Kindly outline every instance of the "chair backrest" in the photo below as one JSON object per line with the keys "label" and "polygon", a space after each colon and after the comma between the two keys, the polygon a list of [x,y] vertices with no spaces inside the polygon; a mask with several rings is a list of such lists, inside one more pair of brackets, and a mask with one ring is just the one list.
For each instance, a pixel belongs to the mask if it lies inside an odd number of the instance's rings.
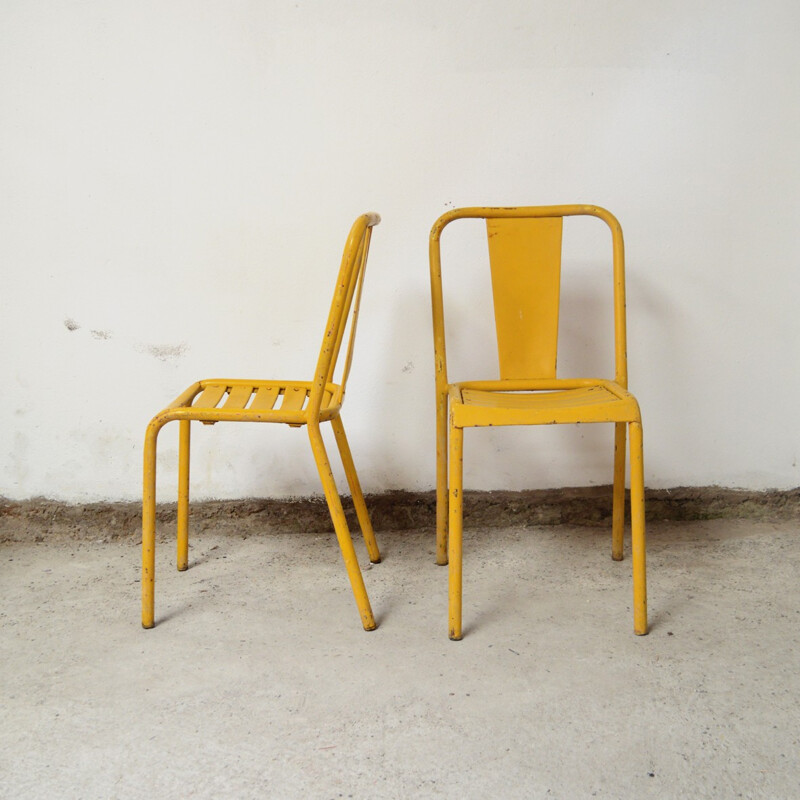
{"label": "chair backrest", "polygon": [[360,216],[352,226],[344,249],[333,298],[317,363],[308,409],[311,417],[318,415],[327,385],[333,383],[335,370],[349,322],[349,333],[343,369],[340,381],[340,402],[343,397],[351,364],[362,289],[371,236],[372,228],[381,222],[377,213],[368,213]]}
{"label": "chair backrest", "polygon": [[501,380],[551,379],[556,377],[563,217],[580,215],[597,217],[607,224],[612,234],[615,344],[615,381],[627,388],[624,261],[624,248],[621,227],[615,217],[605,209],[586,205],[497,208],[480,207],[456,209],[441,216],[433,226],[430,236],[430,261],[437,385],[441,392],[447,384],[444,315],[441,270],[440,239],[444,227],[454,220],[465,218],[485,219],[486,223]]}

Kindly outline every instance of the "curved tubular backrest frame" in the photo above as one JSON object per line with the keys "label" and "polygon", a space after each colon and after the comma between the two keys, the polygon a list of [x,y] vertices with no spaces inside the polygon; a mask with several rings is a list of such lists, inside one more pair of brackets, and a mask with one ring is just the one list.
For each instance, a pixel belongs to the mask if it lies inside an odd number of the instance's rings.
{"label": "curved tubular backrest frame", "polygon": [[368,254],[372,228],[381,222],[377,213],[368,213],[360,216],[353,224],[345,245],[334,294],[316,367],[308,408],[309,420],[318,420],[323,397],[327,385],[333,382],[334,373],[351,309],[353,316],[341,384],[341,393],[343,397],[351,363],[364,273]]}
{"label": "curved tubular backrest frame", "polygon": [[437,393],[446,392],[448,383],[446,357],[444,311],[441,270],[440,238],[443,230],[450,223],[458,219],[561,218],[571,216],[592,216],[603,220],[611,231],[613,254],[615,362],[615,381],[627,390],[626,316],[625,305],[624,244],[621,227],[617,219],[606,209],[592,205],[557,205],[551,206],[517,207],[471,207],[455,209],[442,215],[434,224],[430,232],[429,247]]}

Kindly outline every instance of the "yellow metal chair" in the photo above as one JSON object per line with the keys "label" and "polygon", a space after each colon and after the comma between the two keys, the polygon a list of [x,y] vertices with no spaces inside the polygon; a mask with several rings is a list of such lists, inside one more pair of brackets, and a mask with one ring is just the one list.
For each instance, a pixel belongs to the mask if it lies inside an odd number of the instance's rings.
{"label": "yellow metal chair", "polygon": [[[170,405],[154,417],[147,428],[144,446],[142,573],[142,626],[150,629],[154,624],[156,453],[158,432],[168,422],[179,419],[179,478],[177,520],[177,569],[182,571],[188,568],[188,527],[190,426],[192,419],[211,425],[219,421],[284,423],[294,427],[307,426],[311,447],[364,629],[373,630],[376,626],[350,534],[321,434],[320,423],[331,422],[371,563],[380,563],[380,555],[340,415],[350,368],[362,287],[372,229],[381,220],[377,214],[364,214],[354,222],[346,243],[333,299],[313,380],[307,382],[248,380],[204,380],[193,384]],[[349,336],[340,383],[334,383],[334,372],[349,320]]]}
{"label": "yellow metal chair", "polygon": [[[631,514],[634,616],[634,632],[642,636],[647,630],[642,422],[637,401],[627,390],[626,335],[623,237],[620,225],[610,212],[595,206],[567,205],[546,207],[489,208],[483,207],[456,209],[441,216],[432,227],[429,244],[436,374],[437,442],[437,564],[449,564],[449,636],[456,641],[462,637],[462,489],[464,427],[609,422],[615,423],[615,445],[612,524],[612,558],[623,559],[626,424],[630,429],[631,467]],[[556,369],[563,218],[581,215],[595,216],[606,223],[612,234],[615,344],[615,380],[593,378],[558,379]],[[485,219],[486,225],[501,379],[448,383],[440,247],[442,231],[452,221],[465,218]]]}

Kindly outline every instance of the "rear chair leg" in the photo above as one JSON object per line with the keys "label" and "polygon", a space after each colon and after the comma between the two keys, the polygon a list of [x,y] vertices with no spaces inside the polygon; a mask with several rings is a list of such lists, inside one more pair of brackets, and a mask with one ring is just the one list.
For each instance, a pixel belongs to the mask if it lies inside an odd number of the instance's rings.
{"label": "rear chair leg", "polygon": [[624,525],[625,519],[625,484],[626,462],[626,423],[615,423],[614,471],[612,513],[612,559],[618,561],[623,560]]}
{"label": "rear chair leg", "polygon": [[371,563],[380,563],[381,557],[354,463],[341,418],[337,416],[332,421],[332,425],[353,501],[356,513]]}
{"label": "rear chair leg", "polygon": [[341,502],[318,425],[308,425],[309,438],[341,551],[364,629],[368,631],[373,630],[377,627],[372,612],[369,600],[363,580]]}
{"label": "rear chair leg", "polygon": [[190,420],[180,420],[179,449],[179,471],[177,517],[177,570],[182,571],[188,570],[188,522],[189,500],[190,454]]}

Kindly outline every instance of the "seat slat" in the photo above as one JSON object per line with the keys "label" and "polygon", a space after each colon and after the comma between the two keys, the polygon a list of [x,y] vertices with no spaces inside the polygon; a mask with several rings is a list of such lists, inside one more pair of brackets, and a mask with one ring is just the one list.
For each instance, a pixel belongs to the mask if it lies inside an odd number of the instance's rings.
{"label": "seat slat", "polygon": [[226,392],[226,386],[222,384],[209,385],[202,391],[193,404],[194,407],[203,408],[215,408]]}
{"label": "seat slat", "polygon": [[284,393],[284,398],[280,408],[281,411],[297,411],[302,410],[304,404],[307,396],[307,390],[300,388],[287,388]]}
{"label": "seat slat", "polygon": [[227,409],[244,409],[253,391],[253,387],[245,384],[233,386],[223,407]]}
{"label": "seat slat", "polygon": [[279,393],[279,388],[276,386],[268,387],[256,387],[255,395],[250,406],[250,410],[271,410],[274,406]]}

